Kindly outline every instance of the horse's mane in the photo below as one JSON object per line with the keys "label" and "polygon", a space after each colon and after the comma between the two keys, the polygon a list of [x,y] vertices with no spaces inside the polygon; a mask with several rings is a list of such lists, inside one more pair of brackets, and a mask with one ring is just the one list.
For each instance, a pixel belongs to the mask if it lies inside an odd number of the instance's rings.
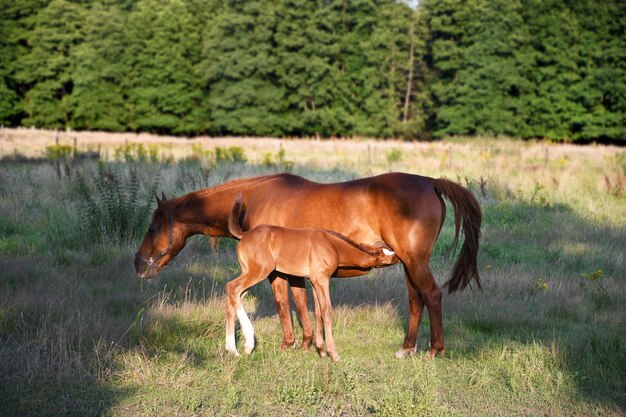
{"label": "horse's mane", "polygon": [[176,207],[187,203],[190,201],[207,197],[215,193],[223,191],[233,187],[238,186],[244,183],[250,183],[259,182],[279,176],[281,174],[274,174],[258,177],[251,177],[235,179],[228,182],[204,189],[192,192],[171,200]]}

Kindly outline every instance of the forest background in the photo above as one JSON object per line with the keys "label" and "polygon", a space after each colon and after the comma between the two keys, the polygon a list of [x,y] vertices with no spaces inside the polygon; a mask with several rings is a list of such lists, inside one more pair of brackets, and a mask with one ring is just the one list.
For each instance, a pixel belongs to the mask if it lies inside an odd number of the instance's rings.
{"label": "forest background", "polygon": [[421,0],[417,5],[391,0],[285,0],[235,1],[213,0],[73,0],[0,0],[0,125],[84,130],[131,131],[190,136],[211,135],[350,137],[359,136],[426,140],[451,135],[503,135],[524,138],[545,138],[558,141],[626,143],[626,2],[611,0]]}

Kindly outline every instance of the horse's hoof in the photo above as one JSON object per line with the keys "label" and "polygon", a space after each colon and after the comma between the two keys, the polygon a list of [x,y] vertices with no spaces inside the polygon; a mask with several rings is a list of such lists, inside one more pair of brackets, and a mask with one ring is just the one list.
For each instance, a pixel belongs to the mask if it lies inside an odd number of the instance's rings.
{"label": "horse's hoof", "polygon": [[254,349],[254,346],[244,346],[244,353],[248,355],[251,354]]}
{"label": "horse's hoof", "polygon": [[440,349],[430,348],[428,352],[424,357],[423,360],[426,361],[432,361],[437,356],[443,356],[445,353],[445,348]]}
{"label": "horse's hoof", "polygon": [[395,357],[399,359],[404,359],[410,356],[415,353],[415,348],[402,348],[395,353]]}

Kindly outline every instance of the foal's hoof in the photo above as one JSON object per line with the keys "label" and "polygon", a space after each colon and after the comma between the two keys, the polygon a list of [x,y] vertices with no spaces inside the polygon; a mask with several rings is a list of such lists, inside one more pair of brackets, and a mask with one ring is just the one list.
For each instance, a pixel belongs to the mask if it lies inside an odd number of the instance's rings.
{"label": "foal's hoof", "polygon": [[238,351],[236,350],[234,350],[226,349],[226,353],[227,352],[231,355],[235,357],[239,357],[240,355]]}
{"label": "foal's hoof", "polygon": [[311,339],[307,338],[303,338],[301,348],[302,351],[308,351],[310,350],[310,346],[312,342],[312,337]]}
{"label": "foal's hoof", "polygon": [[287,341],[283,340],[281,344],[281,351],[286,351],[288,347],[295,348],[297,347],[297,343],[295,340],[291,341]]}
{"label": "foal's hoof", "polygon": [[395,353],[395,357],[399,359],[404,359],[414,354],[415,352],[415,348],[402,348]]}
{"label": "foal's hoof", "polygon": [[334,363],[337,363],[341,361],[340,355],[336,354],[329,353],[329,355],[331,359]]}

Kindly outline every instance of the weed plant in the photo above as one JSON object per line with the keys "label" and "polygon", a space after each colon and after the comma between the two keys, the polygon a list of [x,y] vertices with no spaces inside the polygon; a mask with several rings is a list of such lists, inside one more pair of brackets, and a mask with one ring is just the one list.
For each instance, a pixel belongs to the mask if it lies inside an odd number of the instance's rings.
{"label": "weed plant", "polygon": [[85,243],[112,243],[119,245],[135,243],[144,235],[152,208],[153,198],[156,192],[158,184],[158,177],[154,178],[152,182],[146,185],[148,189],[140,182],[137,167],[132,165],[123,172],[121,167],[116,165],[110,165],[100,162],[96,169],[91,170],[91,176],[79,175],[77,179],[76,194],[81,234]]}

